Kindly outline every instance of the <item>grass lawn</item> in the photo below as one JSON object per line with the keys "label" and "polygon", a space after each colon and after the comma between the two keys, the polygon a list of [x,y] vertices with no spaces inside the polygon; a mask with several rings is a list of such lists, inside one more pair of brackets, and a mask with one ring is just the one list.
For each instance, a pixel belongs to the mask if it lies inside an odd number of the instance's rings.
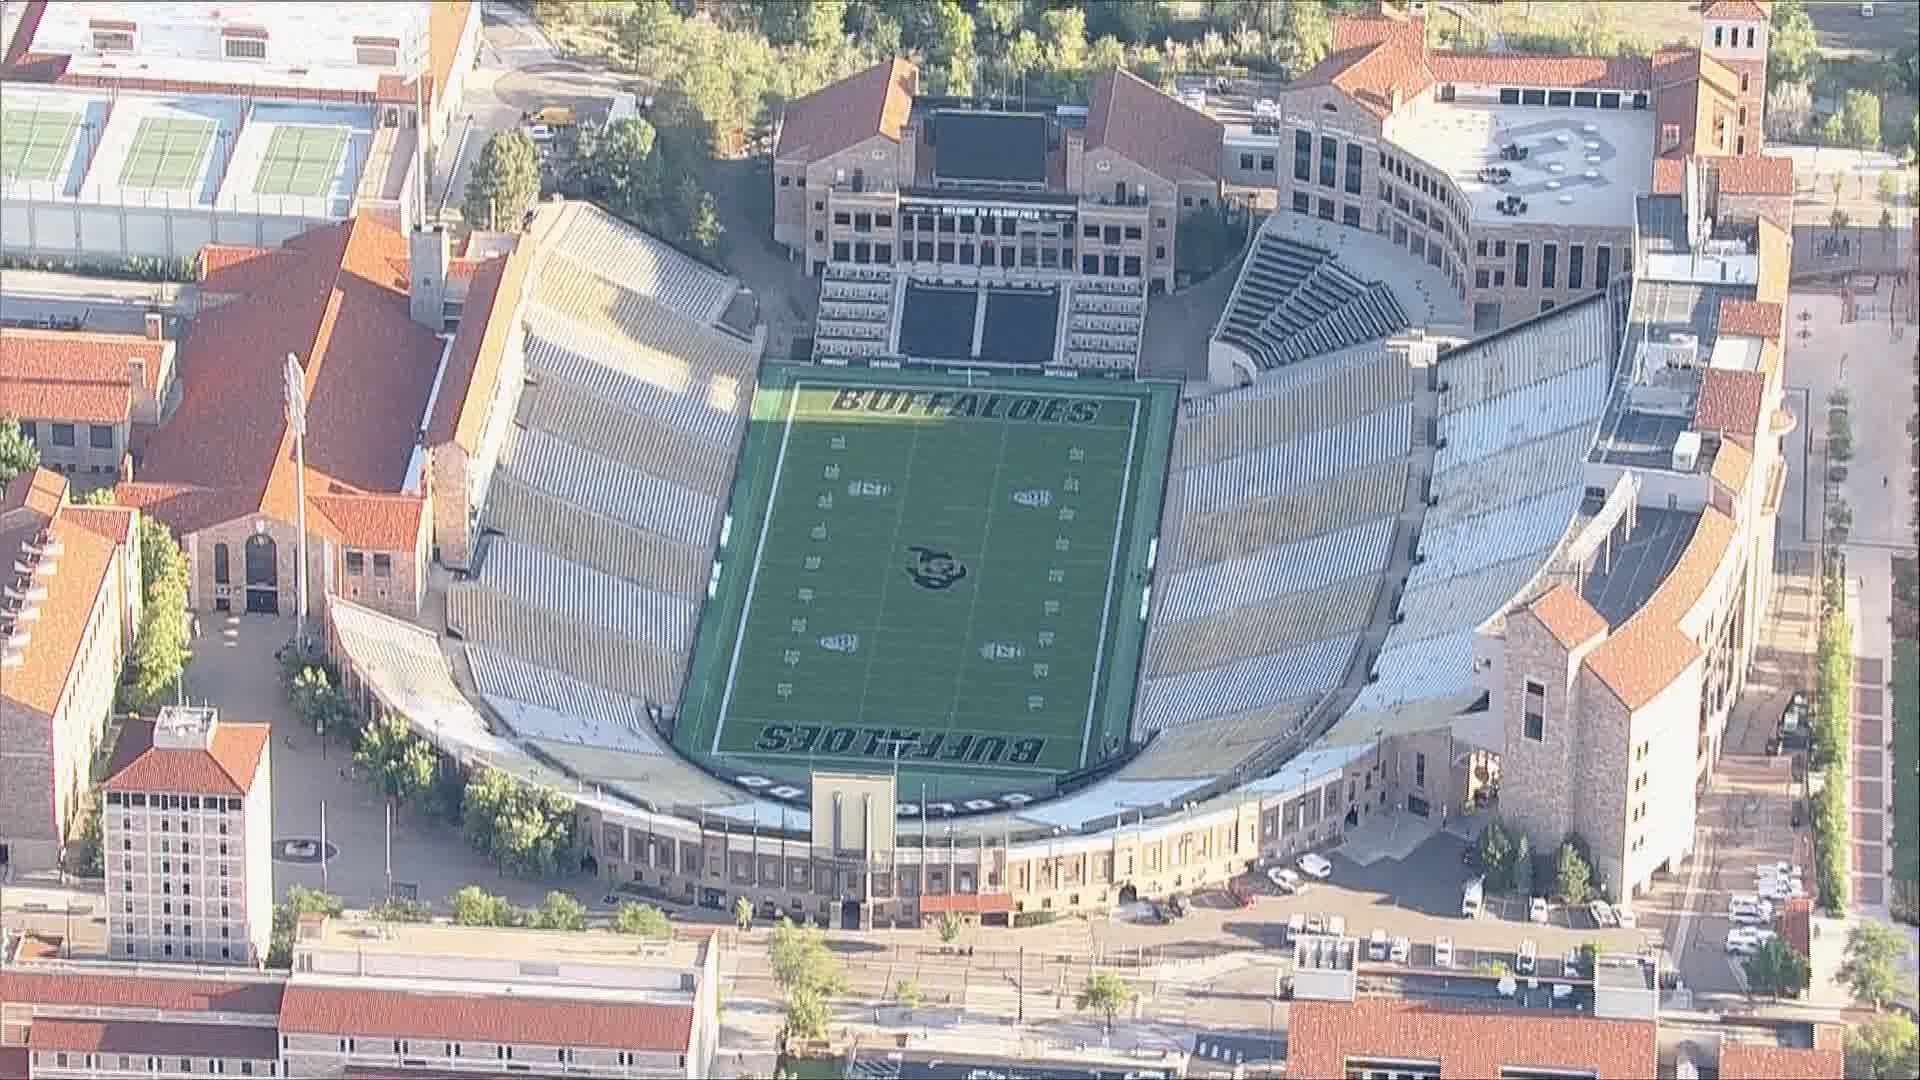
{"label": "grass lawn", "polygon": [[1161,390],[1128,383],[975,376],[970,384],[938,374],[799,370],[762,381],[724,564],[728,581],[717,633],[702,641],[703,688],[683,708],[682,736],[688,749],[769,770],[860,764],[886,769],[897,745],[904,792],[910,771],[948,797],[989,776],[1026,783],[1090,765],[1123,747],[1138,651],[1140,538],[1149,535],[1160,484],[1145,463],[1164,450],[1170,409]]}
{"label": "grass lawn", "polygon": [[797,1078],[797,1080],[842,1080],[844,1075],[840,1059],[831,1057],[796,1057],[790,1056],[781,1058],[778,1068],[785,1075]]}
{"label": "grass lawn", "polygon": [[1920,832],[1915,832],[1920,819],[1920,775],[1915,774],[1920,765],[1920,654],[1913,639],[1900,639],[1895,642],[1893,678],[1895,776],[1894,781],[1896,846],[1893,872],[1895,879],[1911,883],[1920,882]]}

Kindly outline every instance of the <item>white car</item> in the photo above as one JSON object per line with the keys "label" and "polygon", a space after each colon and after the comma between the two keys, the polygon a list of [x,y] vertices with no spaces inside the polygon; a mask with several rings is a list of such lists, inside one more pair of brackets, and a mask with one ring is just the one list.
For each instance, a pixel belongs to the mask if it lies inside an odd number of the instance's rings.
{"label": "white car", "polygon": [[1535,975],[1537,968],[1537,958],[1538,952],[1537,945],[1531,938],[1522,941],[1516,955],[1515,972],[1521,975]]}
{"label": "white car", "polygon": [[1773,931],[1752,927],[1738,926],[1729,930],[1726,942],[1726,952],[1732,955],[1749,955],[1755,952],[1767,941],[1775,936]]}
{"label": "white car", "polygon": [[1409,962],[1410,954],[1410,939],[1404,936],[1399,936],[1392,940],[1390,948],[1390,960],[1394,963],[1403,965]]}
{"label": "white car", "polygon": [[1613,907],[1605,901],[1596,899],[1589,903],[1588,908],[1590,915],[1597,927],[1606,928],[1619,925]]}
{"label": "white car", "polygon": [[1333,915],[1327,919],[1327,934],[1336,937],[1344,937],[1346,926],[1343,916]]}
{"label": "white car", "polygon": [[1548,922],[1549,914],[1548,902],[1544,897],[1536,896],[1531,899],[1529,907],[1529,915],[1530,921],[1543,924]]}
{"label": "white car", "polygon": [[1368,943],[1368,960],[1378,962],[1387,960],[1390,945],[1389,938],[1383,929],[1375,928],[1371,933]]}
{"label": "white car", "polygon": [[1803,878],[1803,870],[1800,866],[1791,864],[1784,860],[1773,863],[1763,864],[1756,868],[1756,877],[1761,878],[1771,877],[1792,878]]}
{"label": "white car", "polygon": [[1738,925],[1764,926],[1773,923],[1773,908],[1771,902],[1755,897],[1735,897],[1729,901],[1728,914],[1729,920]]}
{"label": "white car", "polygon": [[1758,887],[1758,894],[1765,901],[1782,901],[1794,897],[1806,896],[1806,892],[1803,882],[1798,878],[1787,879],[1781,878],[1770,878],[1761,882]]}
{"label": "white car", "polygon": [[1453,964],[1453,943],[1451,938],[1447,936],[1441,936],[1436,938],[1434,946],[1434,967],[1439,968],[1451,968]]}
{"label": "white car", "polygon": [[1296,863],[1300,871],[1310,877],[1322,880],[1329,878],[1333,868],[1331,863],[1322,856],[1316,853],[1309,852],[1300,856]]}
{"label": "white car", "polygon": [[1637,920],[1635,914],[1630,906],[1623,904],[1613,908],[1613,912],[1618,925],[1622,928],[1633,929],[1637,927]]}
{"label": "white car", "polygon": [[1304,888],[1305,883],[1298,873],[1291,869],[1279,867],[1268,868],[1267,875],[1271,883],[1283,892],[1291,894],[1300,892]]}

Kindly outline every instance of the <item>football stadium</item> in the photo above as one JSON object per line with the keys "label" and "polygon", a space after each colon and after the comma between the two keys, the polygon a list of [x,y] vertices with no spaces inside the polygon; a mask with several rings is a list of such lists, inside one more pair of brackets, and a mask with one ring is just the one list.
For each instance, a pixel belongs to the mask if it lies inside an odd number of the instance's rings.
{"label": "football stadium", "polygon": [[987,791],[1051,786],[1052,777],[1113,762],[1123,755],[1142,628],[1142,596],[1159,505],[1176,387],[1122,382],[1070,383],[1029,377],[773,367],[762,370],[733,499],[734,515],[674,740],[682,750],[800,781],[813,768],[897,766],[902,788],[956,797]]}

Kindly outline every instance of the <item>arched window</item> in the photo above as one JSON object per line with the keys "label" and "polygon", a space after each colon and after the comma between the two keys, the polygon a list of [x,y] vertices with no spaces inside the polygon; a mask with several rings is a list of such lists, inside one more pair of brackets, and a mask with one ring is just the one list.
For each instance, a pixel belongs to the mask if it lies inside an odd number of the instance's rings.
{"label": "arched window", "polygon": [[224,543],[218,543],[214,546],[213,557],[213,568],[214,580],[216,584],[230,584],[230,569],[229,546]]}

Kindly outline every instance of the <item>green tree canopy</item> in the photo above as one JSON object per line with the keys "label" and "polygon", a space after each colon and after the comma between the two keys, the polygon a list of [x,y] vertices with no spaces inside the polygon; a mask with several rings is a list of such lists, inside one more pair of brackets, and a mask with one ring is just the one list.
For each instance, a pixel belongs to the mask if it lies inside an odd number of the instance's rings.
{"label": "green tree canopy", "polygon": [[1785,82],[1814,83],[1820,61],[1817,34],[1802,0],[1775,0],[1771,16],[1771,32],[1769,36],[1767,73],[1770,86]]}
{"label": "green tree canopy", "polygon": [[1855,998],[1881,1008],[1894,1000],[1901,986],[1897,966],[1906,949],[1904,937],[1896,930],[1872,920],[1862,919],[1850,930],[1839,975]]}
{"label": "green tree canopy", "polygon": [[379,921],[416,924],[430,922],[432,915],[431,908],[425,902],[398,896],[391,896],[369,907],[369,916]]}
{"label": "green tree canopy", "polygon": [[785,1002],[785,1028],[788,1038],[796,1040],[815,1040],[825,1036],[830,1014],[825,997],[816,989],[807,985],[787,988]]}
{"label": "green tree canopy", "polygon": [[515,227],[540,194],[540,163],[534,144],[526,132],[517,128],[492,135],[484,145],[470,177],[463,206],[466,221],[477,228],[510,229]]}
{"label": "green tree canopy", "polygon": [[454,924],[464,926],[495,927],[511,927],[521,925],[525,920],[523,913],[506,898],[489,893],[478,886],[469,884],[455,891],[449,898]]}
{"label": "green tree canopy", "polygon": [[470,846],[495,858],[505,870],[526,877],[556,876],[565,868],[574,846],[574,804],[562,794],[530,786],[496,768],[480,768],[469,780],[462,802],[462,828]]}
{"label": "green tree canopy", "polygon": [[773,928],[769,949],[770,961],[776,981],[791,994],[794,990],[811,990],[826,999],[844,992],[847,984],[839,963],[826,947],[822,931],[816,925],[797,926],[783,915]]}
{"label": "green tree canopy", "polygon": [[1913,1020],[1901,1013],[1889,1013],[1849,1028],[1846,1035],[1846,1075],[1857,1080],[1907,1080],[1920,1074],[1920,1035]]}
{"label": "green tree canopy", "polygon": [[1810,986],[1810,967],[1806,958],[1800,954],[1782,937],[1776,935],[1768,939],[1753,953],[1744,960],[1743,967],[1751,991],[1775,997],[1798,995]]}
{"label": "green tree canopy", "polygon": [[586,909],[582,903],[566,892],[554,890],[548,892],[539,907],[530,913],[529,922],[533,928],[551,930],[580,931],[586,930]]}
{"label": "green tree canopy", "polygon": [[331,917],[339,915],[344,909],[344,900],[339,896],[295,884],[288,889],[286,901],[274,908],[269,950],[265,963],[267,967],[286,968],[291,967],[293,938],[300,915],[317,913]]}
{"label": "green tree canopy", "polygon": [[1115,1016],[1127,1007],[1134,997],[1134,990],[1121,978],[1112,972],[1096,971],[1088,977],[1075,999],[1076,1007],[1082,1010],[1090,1010],[1100,1013],[1104,1020],[1106,1031],[1110,1036]]}
{"label": "green tree canopy", "polygon": [[414,733],[406,716],[389,711],[365,726],[360,732],[355,761],[390,799],[403,803],[410,802],[425,794],[435,782],[438,768],[437,755],[431,746]]}
{"label": "green tree canopy", "polygon": [[788,0],[774,0],[761,6],[760,25],[765,36],[776,45],[800,45],[822,47],[843,42],[843,24],[849,5],[847,0],[809,0],[803,4]]}
{"label": "green tree canopy", "polygon": [[669,920],[658,908],[651,905],[624,900],[616,906],[613,923],[616,932],[629,935],[661,939],[669,938],[672,932]]}
{"label": "green tree canopy", "polygon": [[1570,838],[1560,844],[1556,858],[1555,893],[1564,903],[1577,905],[1585,902],[1589,896],[1591,883],[1591,870],[1578,845]]}
{"label": "green tree canopy", "polygon": [[0,412],[0,485],[10,481],[18,474],[30,471],[37,467],[40,459],[37,444],[22,433],[17,418]]}
{"label": "green tree canopy", "polygon": [[1297,78],[1325,58],[1332,48],[1332,26],[1326,10],[1321,4],[1288,2],[1281,17],[1277,37],[1280,44],[1276,58],[1284,68],[1289,78]]}
{"label": "green tree canopy", "polygon": [[131,704],[144,709],[172,702],[190,653],[189,618],[186,608],[186,572],[183,554],[166,525],[149,516],[142,516],[139,530],[143,592],[143,605],[133,653],[128,662],[132,672]]}
{"label": "green tree canopy", "polygon": [[1863,150],[1877,148],[1881,142],[1881,99],[1871,91],[1856,88],[1847,90],[1840,115],[1846,144]]}
{"label": "green tree canopy", "polygon": [[1511,876],[1513,890],[1523,896],[1532,896],[1535,890],[1533,878],[1533,858],[1531,846],[1527,836],[1523,833],[1517,837],[1512,857]]}
{"label": "green tree canopy", "polygon": [[751,900],[744,896],[740,896],[736,899],[733,911],[733,916],[736,926],[740,931],[745,932],[751,927],[754,916],[754,908]]}

